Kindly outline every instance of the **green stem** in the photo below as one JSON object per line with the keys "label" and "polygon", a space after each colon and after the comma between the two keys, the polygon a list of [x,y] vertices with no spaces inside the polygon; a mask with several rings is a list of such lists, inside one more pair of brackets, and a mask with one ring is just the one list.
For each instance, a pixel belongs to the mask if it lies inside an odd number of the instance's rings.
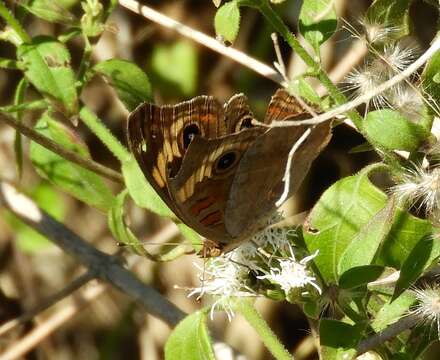
{"label": "green stem", "polygon": [[18,62],[12,59],[4,58],[0,57],[0,68],[4,69],[19,70],[20,68],[20,66]]}
{"label": "green stem", "polygon": [[29,42],[32,40],[18,21],[11,13],[2,0],[0,0],[0,17],[2,17],[6,22],[15,32],[23,43]]}
{"label": "green stem", "polygon": [[291,360],[294,358],[292,356],[280,342],[276,336],[265,321],[253,306],[253,302],[249,300],[245,300],[241,298],[236,300],[235,304],[234,309],[242,315],[252,327],[256,330],[264,344],[274,357],[279,360]]}
{"label": "green stem", "polygon": [[48,109],[49,105],[47,101],[43,99],[33,101],[29,102],[25,102],[15,105],[10,105],[2,107],[0,107],[0,111],[2,111],[8,113],[12,113],[19,112],[25,110],[43,110]]}
{"label": "green stem", "polygon": [[[85,45],[83,54],[79,68],[77,76],[77,78],[81,85],[81,88],[85,83],[87,70],[88,70],[90,66],[90,62],[92,51],[92,47],[88,38],[85,34],[84,39]],[[80,93],[81,89],[79,89]]]}
{"label": "green stem", "polygon": [[[330,95],[336,103],[337,105],[341,105],[347,102],[347,99],[332,82],[326,73],[310,54],[305,49],[290,31],[283,21],[267,2],[267,0],[263,0],[254,5],[268,21],[277,32],[278,32],[305,63],[316,72],[316,76],[327,89]],[[347,116],[351,119],[358,129],[362,129],[362,117],[355,111],[347,111]]]}
{"label": "green stem", "polygon": [[[23,164],[23,154],[22,137],[20,132],[16,129],[14,143],[14,148],[16,159],[16,166],[19,180],[22,176]],[[24,101],[26,93],[28,87],[28,83],[26,79],[22,78],[18,84],[15,92],[14,101],[14,105],[21,105]],[[17,122],[21,123],[23,115],[23,110],[18,110],[15,115]]]}
{"label": "green stem", "polygon": [[115,156],[122,163],[126,161],[130,158],[130,154],[127,150],[102,122],[91,110],[84,106],[80,111],[79,115],[82,120],[87,127],[100,139]]}

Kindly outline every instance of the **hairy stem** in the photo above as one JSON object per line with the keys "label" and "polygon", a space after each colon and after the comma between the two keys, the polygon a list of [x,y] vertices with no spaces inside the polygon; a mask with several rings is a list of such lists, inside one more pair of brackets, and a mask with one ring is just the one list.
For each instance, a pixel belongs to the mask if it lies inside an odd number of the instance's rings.
{"label": "hairy stem", "polygon": [[121,163],[125,162],[130,158],[130,154],[128,151],[92,111],[86,107],[83,107],[80,111],[79,115],[82,120],[87,127],[100,139]]}
{"label": "hairy stem", "polygon": [[257,332],[265,345],[274,357],[278,360],[292,360],[293,358],[291,354],[287,350],[280,342],[268,325],[255,308],[252,301],[240,299],[236,301],[234,308],[235,310],[245,317],[248,322]]}

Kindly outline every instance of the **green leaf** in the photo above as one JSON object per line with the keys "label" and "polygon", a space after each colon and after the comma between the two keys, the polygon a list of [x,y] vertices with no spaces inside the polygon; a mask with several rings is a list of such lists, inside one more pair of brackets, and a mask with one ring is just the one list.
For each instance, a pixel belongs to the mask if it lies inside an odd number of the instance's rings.
{"label": "green leaf", "polygon": [[365,171],[359,174],[342,179],[331,186],[322,196],[311,212],[307,221],[307,226],[304,230],[304,238],[310,254],[320,250],[314,261],[325,281],[337,283],[339,275],[338,270],[339,259],[352,240],[377,212],[385,206],[387,196],[373,185],[368,179],[368,175]]}
{"label": "green leaf", "polygon": [[138,207],[145,208],[161,216],[175,218],[174,214],[147,181],[138,164],[132,156],[128,161],[122,163],[122,172],[129,194]]}
{"label": "green leaf", "polygon": [[432,226],[429,221],[418,218],[401,210],[398,210],[392,227],[385,240],[378,258],[377,263],[383,265],[393,267],[400,269],[419,240],[432,232]]}
{"label": "green leaf", "polygon": [[342,274],[339,280],[339,286],[344,289],[349,289],[357,287],[368,284],[370,282],[377,280],[384,271],[384,267],[377,265],[365,265],[363,266],[353,267],[346,271]]}
{"label": "green leaf", "polygon": [[24,8],[34,15],[45,20],[49,22],[59,23],[65,25],[73,25],[75,22],[75,18],[72,13],[69,12],[62,2],[55,0],[33,0],[23,4]]}
{"label": "green leaf", "polygon": [[[14,230],[19,249],[27,253],[37,253],[53,245],[54,244],[45,237],[24,223],[11,213],[6,213],[6,221],[11,225]],[[53,187],[46,182],[42,182],[29,193],[31,198],[35,201],[37,205],[57,220],[59,221],[63,221],[66,211],[65,203],[59,193],[55,191]]]}
{"label": "green leaf", "polygon": [[440,102],[440,51],[437,51],[430,59],[425,67],[421,77],[421,84],[425,92],[431,96],[427,97],[428,101],[433,103],[434,106],[438,106]]}
{"label": "green leaf", "polygon": [[110,60],[104,61],[94,66],[94,71],[104,76],[112,87],[114,87],[120,99],[129,111],[132,111],[141,103],[152,100],[152,91],[149,79],[143,70],[141,69],[135,64],[129,61],[118,59],[112,59]]}
{"label": "green leaf", "polygon": [[289,87],[288,88],[289,92],[291,91],[295,94],[296,94],[305,99],[309,102],[313,104],[319,105],[321,103],[321,99],[320,97],[309,83],[302,77],[298,77],[289,83]]}
{"label": "green leaf", "polygon": [[348,246],[342,255],[338,265],[338,273],[341,274],[352,268],[371,264],[379,248],[383,242],[391,228],[395,211],[395,206],[394,201],[388,201],[388,204],[381,210],[374,215],[360,230]]}
{"label": "green leaf", "polygon": [[76,114],[78,110],[78,101],[75,83],[75,76],[70,66],[71,59],[68,50],[63,44],[52,38],[44,36],[33,38],[32,43],[27,43],[20,45],[17,49],[17,57],[25,65],[25,76],[34,87],[55,102],[56,108],[64,109],[68,115]]}
{"label": "green leaf", "polygon": [[196,48],[190,43],[183,41],[179,41],[169,46],[161,45],[157,45],[153,50],[151,62],[152,71],[159,85],[163,87],[167,94],[175,94],[179,95],[190,96],[194,94],[197,88],[198,62],[198,58]]}
{"label": "green leaf", "polygon": [[351,359],[356,353],[356,347],[361,338],[363,327],[356,325],[351,325],[341,321],[326,319],[322,319],[320,323],[319,330],[322,358],[328,360]]}
{"label": "green leaf", "polygon": [[333,1],[329,0],[304,0],[299,17],[299,30],[304,37],[312,46],[316,54],[319,54],[319,46],[323,43],[335,32],[337,25],[336,14],[334,8]]}
{"label": "green leaf", "polygon": [[389,300],[389,302],[384,305],[376,315],[371,323],[372,328],[377,332],[384,330],[387,326],[397,321],[404,315],[408,312],[408,309],[414,304],[416,300],[413,294],[409,292],[405,292],[393,301]]}
{"label": "green leaf", "polygon": [[388,109],[386,109],[369,112],[364,122],[364,129],[370,141],[375,145],[388,150],[403,150],[411,152],[417,150],[430,133],[422,126],[411,121],[395,111]]}
{"label": "green leaf", "polygon": [[[115,198],[99,176],[94,173],[68,161],[38,144],[32,141],[30,149],[30,158],[38,173],[43,177],[78,199],[86,203],[104,211],[108,211],[112,206]],[[40,119],[35,126],[35,130],[68,149],[76,152],[80,155],[86,158],[91,158],[87,148],[75,134],[63,125],[53,120],[47,112]]]}
{"label": "green leaf", "polygon": [[397,31],[393,31],[390,35],[394,38],[399,38],[409,34],[410,30],[409,21],[409,8],[412,0],[375,0],[368,10],[366,16],[367,20],[369,24],[378,24],[379,26],[397,29]]}
{"label": "green leaf", "polygon": [[146,252],[141,243],[128,227],[125,222],[124,217],[124,205],[126,198],[128,194],[128,190],[124,189],[121,193],[117,195],[115,201],[113,205],[108,212],[108,224],[112,234],[118,240],[123,244],[131,248],[137,255],[145,256]]}
{"label": "green leaf", "polygon": [[165,346],[165,360],[179,360],[183,359],[188,360],[215,360],[214,353],[212,347],[211,342],[206,323],[206,316],[203,311],[198,311],[184,318],[176,327],[168,339]]}
{"label": "green leaf", "polygon": [[399,279],[398,280],[395,287],[395,291],[393,295],[394,298],[398,296],[412,284],[412,283],[418,279],[420,275],[432,265],[434,261],[440,257],[440,244],[437,238],[435,240],[431,234],[420,239],[408,256],[402,266]]}
{"label": "green leaf", "polygon": [[199,234],[183,223],[178,222],[176,215],[172,212],[148,182],[135,159],[132,156],[129,161],[124,162],[122,165],[122,171],[129,194],[137,206],[147,209],[161,216],[168,217],[177,222],[177,225],[185,238],[189,240],[194,248],[198,251],[201,249],[202,244],[202,240]]}
{"label": "green leaf", "polygon": [[238,34],[240,23],[240,12],[239,7],[236,1],[231,1],[226,3],[219,8],[216,13],[214,21],[215,30],[217,35],[218,36],[232,44],[236,38]]}

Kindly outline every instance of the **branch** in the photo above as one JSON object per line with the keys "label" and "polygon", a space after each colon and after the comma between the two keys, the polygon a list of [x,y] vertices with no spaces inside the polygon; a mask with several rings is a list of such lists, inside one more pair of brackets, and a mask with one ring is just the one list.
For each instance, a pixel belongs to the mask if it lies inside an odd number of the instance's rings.
{"label": "branch", "polygon": [[106,284],[96,284],[98,285],[88,287],[70,304],[63,306],[53,314],[46,318],[28,333],[17,341],[13,342],[4,352],[0,354],[0,360],[14,360],[23,357],[28,352],[39,344],[53,332],[72,318],[82,309],[88,306],[95,299],[104,293],[107,288]]}
{"label": "branch", "polygon": [[416,315],[409,315],[405,317],[387,327],[385,330],[370,337],[360,342],[357,348],[357,356],[358,356],[368,351],[376,348],[380,345],[389,340],[395,337],[400,333],[411,328],[416,325],[419,320]]}
{"label": "branch", "polygon": [[257,60],[238,50],[231,47],[226,47],[214,38],[181,23],[154,10],[148,6],[139,4],[136,0],[119,0],[120,5],[162,26],[175,30],[180,34],[231,59],[267,78],[281,85],[285,84],[282,76],[271,67]]}
{"label": "branch", "polygon": [[31,309],[20,316],[5,323],[0,326],[0,337],[17,326],[22,324],[30,320],[43,311],[47,309],[65,298],[69,295],[73,293],[85,284],[87,283],[95,277],[94,273],[91,271],[87,271],[86,273],[80,276],[71,282],[64,288],[53,295],[45,299],[44,302],[39,304]]}
{"label": "branch", "polygon": [[84,168],[94,172],[110,180],[123,184],[124,182],[123,177],[117,172],[94,161],[83,157],[72,151],[66,149],[57,143],[20,122],[11,116],[4,113],[0,112],[0,121],[2,121],[14,128],[22,134],[44,147],[64,158]]}
{"label": "branch", "polygon": [[154,289],[141,281],[119,263],[117,259],[96,249],[62,224],[57,221],[38,207],[32,200],[21,193],[7,181],[0,181],[0,205],[8,209],[15,215],[35,230],[46,236],[50,240],[81,263],[102,280],[108,282],[142,305],[148,313],[162,320],[171,326],[176,325],[186,314],[178,308]]}
{"label": "branch", "polygon": [[278,121],[271,123],[271,127],[281,127],[305,125],[315,125],[331,119],[338,115],[345,113],[368,101],[372,98],[403,81],[414,73],[432,57],[436,52],[440,50],[440,36],[433,43],[420,57],[404,70],[389,80],[379,85],[375,90],[360,96],[353,100],[345,104],[316,117],[298,121]]}

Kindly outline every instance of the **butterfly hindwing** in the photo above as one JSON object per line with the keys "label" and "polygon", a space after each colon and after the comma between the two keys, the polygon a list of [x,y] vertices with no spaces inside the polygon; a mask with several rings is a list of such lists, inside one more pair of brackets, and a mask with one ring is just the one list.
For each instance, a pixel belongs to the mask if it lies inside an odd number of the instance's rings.
{"label": "butterfly hindwing", "polygon": [[[234,237],[240,237],[253,233],[276,208],[276,203],[284,192],[285,184],[284,178],[288,157],[292,147],[309,128],[310,133],[296,150],[292,158],[286,198],[290,196],[299,188],[313,161],[327,144],[331,136],[331,126],[330,121],[315,127],[304,126],[278,127],[271,128],[257,139],[247,151],[240,163],[233,182],[227,203],[225,220],[228,233]],[[294,97],[289,95],[285,90],[279,90],[273,97],[266,114],[265,122],[282,121],[289,116],[289,120],[302,118],[306,114]]]}

